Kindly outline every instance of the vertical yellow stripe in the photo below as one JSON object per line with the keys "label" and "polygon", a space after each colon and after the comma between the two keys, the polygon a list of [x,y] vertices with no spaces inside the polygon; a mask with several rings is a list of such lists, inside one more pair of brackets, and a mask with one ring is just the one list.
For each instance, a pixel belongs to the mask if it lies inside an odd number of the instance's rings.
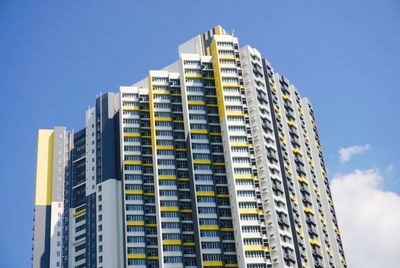
{"label": "vertical yellow stripe", "polygon": [[38,139],[37,155],[36,180],[35,205],[51,205],[52,199],[52,188],[53,166],[53,156],[54,134],[54,130],[39,130]]}
{"label": "vertical yellow stripe", "polygon": [[219,59],[217,46],[217,42],[214,37],[212,41],[211,46],[211,51],[213,66],[214,70],[215,84],[217,99],[219,114],[221,125],[224,120],[225,114],[225,108],[223,92],[222,81],[221,77]]}
{"label": "vertical yellow stripe", "polygon": [[150,124],[151,138],[152,150],[153,156],[156,156],[156,145],[155,120],[154,107],[153,96],[153,92],[152,77],[149,73],[148,80],[148,88],[149,102],[149,106]]}

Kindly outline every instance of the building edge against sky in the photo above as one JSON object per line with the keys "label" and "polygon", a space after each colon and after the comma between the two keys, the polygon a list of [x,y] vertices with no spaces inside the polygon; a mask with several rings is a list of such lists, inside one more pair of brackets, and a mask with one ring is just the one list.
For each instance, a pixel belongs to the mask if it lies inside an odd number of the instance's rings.
{"label": "building edge against sky", "polygon": [[239,48],[238,38],[218,26],[194,38],[179,46],[179,60],[161,70],[152,70],[146,78],[131,86],[121,87],[119,93],[107,93],[97,98],[95,106],[86,112],[86,128],[73,134],[61,126],[51,130],[39,130],[38,142],[33,253],[33,267],[245,267],[252,268],[275,267],[347,267],[335,213],[312,106],[285,77],[275,72],[269,62],[263,59],[260,52],[249,46]]}

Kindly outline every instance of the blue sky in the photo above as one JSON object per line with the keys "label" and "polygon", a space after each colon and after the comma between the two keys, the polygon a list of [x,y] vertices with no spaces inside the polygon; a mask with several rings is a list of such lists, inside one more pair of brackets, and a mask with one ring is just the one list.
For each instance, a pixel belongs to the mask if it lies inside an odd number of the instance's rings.
{"label": "blue sky", "polygon": [[[241,46],[247,44],[255,47],[273,64],[274,68],[298,87],[302,95],[309,97],[314,106],[327,165],[331,175],[348,173],[356,169],[379,169],[384,179],[383,188],[400,194],[399,121],[399,108],[400,94],[398,83],[400,75],[400,1],[249,1],[248,6],[242,1],[203,1],[190,3],[185,1],[101,1],[25,1],[1,0],[0,5],[0,91],[2,97],[0,115],[3,126],[0,132],[0,164],[0,205],[3,213],[0,222],[0,267],[29,267],[31,257],[36,143],[37,129],[65,125],[70,129],[80,130],[84,123],[84,111],[93,104],[97,93],[117,90],[122,85],[129,85],[144,77],[149,69],[157,69],[167,65],[177,59],[177,46],[186,40],[219,24],[239,37]],[[340,162],[338,154],[340,147],[370,144],[370,149],[347,162]]]}

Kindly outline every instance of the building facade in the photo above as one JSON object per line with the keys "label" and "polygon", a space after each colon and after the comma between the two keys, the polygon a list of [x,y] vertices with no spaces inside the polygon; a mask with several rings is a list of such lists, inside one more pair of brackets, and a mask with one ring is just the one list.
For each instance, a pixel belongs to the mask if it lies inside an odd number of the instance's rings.
{"label": "building facade", "polygon": [[75,133],[69,133],[63,128],[39,131],[33,260],[33,267],[235,267],[257,268],[278,267],[347,267],[343,250],[312,106],[285,77],[274,71],[270,63],[254,48],[247,46],[240,48],[237,38],[218,26],[179,46],[179,60],[160,70],[151,70],[146,78],[131,86],[121,87],[119,93],[108,93],[98,97],[95,106],[86,112],[86,128]]}

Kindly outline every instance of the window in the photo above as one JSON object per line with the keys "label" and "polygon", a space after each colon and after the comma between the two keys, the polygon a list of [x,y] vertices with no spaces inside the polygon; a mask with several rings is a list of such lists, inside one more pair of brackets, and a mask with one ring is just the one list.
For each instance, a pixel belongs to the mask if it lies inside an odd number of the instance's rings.
{"label": "window", "polygon": [[160,77],[152,77],[152,81],[155,82],[168,82],[168,78]]}
{"label": "window", "polygon": [[198,213],[201,214],[216,214],[217,212],[215,207],[199,207],[198,209]]}
{"label": "window", "polygon": [[195,180],[198,181],[212,181],[213,179],[212,175],[197,175],[196,173],[195,178]]}
{"label": "window", "polygon": [[129,221],[144,221],[144,215],[126,215],[126,220]]}
{"label": "window", "polygon": [[188,86],[187,89],[188,92],[199,93],[203,92],[203,87]]}
{"label": "window", "polygon": [[163,250],[166,251],[181,251],[182,249],[182,247],[180,246],[163,246]]}
{"label": "window", "polygon": [[186,83],[202,83],[202,79],[200,78],[187,78],[185,79]]}
{"label": "window", "polygon": [[139,247],[128,247],[127,252],[128,250],[128,254],[145,254],[145,248]]}
{"label": "window", "polygon": [[209,144],[203,144],[193,143],[192,145],[192,149],[203,150],[209,150]]}
{"label": "window", "polygon": [[239,82],[238,78],[234,77],[222,77],[222,83],[237,83]]}
{"label": "window", "polygon": [[196,185],[196,191],[201,192],[212,192],[214,191],[214,187],[210,185]]}
{"label": "window", "polygon": [[195,66],[200,66],[200,61],[190,60],[184,60],[184,65]]}

